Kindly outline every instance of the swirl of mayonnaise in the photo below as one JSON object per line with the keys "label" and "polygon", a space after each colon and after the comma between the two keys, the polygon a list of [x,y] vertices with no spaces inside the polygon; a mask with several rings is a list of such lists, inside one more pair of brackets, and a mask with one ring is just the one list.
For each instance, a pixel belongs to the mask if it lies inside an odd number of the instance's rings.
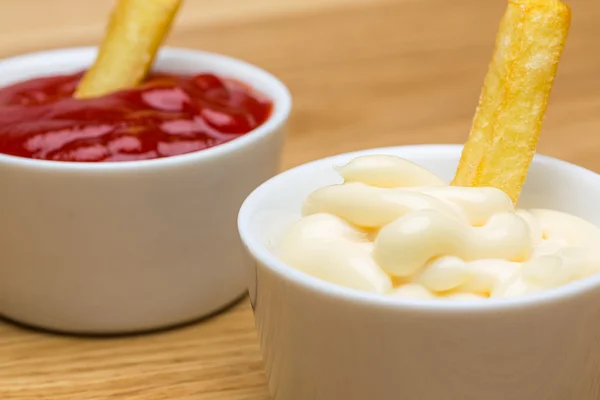
{"label": "swirl of mayonnaise", "polygon": [[387,294],[400,298],[467,300],[523,295],[562,285],[600,272],[600,229],[577,217],[554,210],[515,210],[511,200],[503,191],[493,188],[450,187],[429,171],[407,160],[389,155],[361,156],[336,169],[345,183],[317,189],[305,200],[302,211],[304,216],[289,229],[282,239],[279,255],[283,261],[304,272],[329,282],[364,291]]}

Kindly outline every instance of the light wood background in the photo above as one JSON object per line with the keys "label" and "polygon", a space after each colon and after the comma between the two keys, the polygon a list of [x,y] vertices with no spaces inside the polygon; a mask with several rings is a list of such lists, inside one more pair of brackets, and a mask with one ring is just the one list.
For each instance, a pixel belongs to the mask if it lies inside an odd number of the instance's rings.
{"label": "light wood background", "polygon": [[[370,147],[422,143],[457,143],[465,140],[488,62],[499,19],[505,7],[505,0],[187,0],[168,44],[220,52],[248,60],[277,74],[290,88],[295,100],[283,168],[337,153]],[[268,400],[250,309],[246,299],[224,313],[200,324],[153,335],[113,339],[72,338],[38,333],[0,322],[0,399],[5,400],[172,400]],[[600,18],[600,3],[594,0],[572,0],[573,24],[549,108],[539,151],[600,171]],[[35,50],[96,43],[100,37],[112,0],[2,0],[0,4],[0,57]]]}

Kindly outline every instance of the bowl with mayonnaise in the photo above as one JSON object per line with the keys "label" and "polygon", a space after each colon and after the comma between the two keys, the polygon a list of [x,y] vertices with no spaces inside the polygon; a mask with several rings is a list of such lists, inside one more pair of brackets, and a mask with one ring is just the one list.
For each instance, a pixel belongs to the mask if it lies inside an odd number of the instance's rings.
{"label": "bowl with mayonnaise", "polygon": [[304,400],[311,398],[356,400],[433,399],[539,400],[562,399],[593,400],[600,398],[600,211],[600,175],[563,161],[536,155],[517,206],[500,189],[449,186],[461,154],[462,145],[424,145],[374,149],[317,160],[278,175],[257,188],[242,205],[238,220],[241,237],[254,262],[249,271],[249,289],[271,392],[275,399]]}

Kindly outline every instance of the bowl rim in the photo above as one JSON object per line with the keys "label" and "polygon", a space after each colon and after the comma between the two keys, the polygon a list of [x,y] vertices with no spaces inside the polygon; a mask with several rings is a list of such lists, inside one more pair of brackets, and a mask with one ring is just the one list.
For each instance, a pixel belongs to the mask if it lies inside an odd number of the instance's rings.
{"label": "bowl rim", "polygon": [[[264,246],[261,240],[252,233],[251,215],[259,203],[259,199],[263,193],[270,190],[270,186],[278,182],[286,180],[290,174],[321,164],[333,164],[341,158],[352,158],[368,154],[387,153],[396,149],[403,149],[415,154],[434,151],[456,154],[462,151],[463,145],[453,144],[424,144],[417,145],[381,147],[339,154],[303,164],[283,172],[260,185],[247,197],[240,209],[238,216],[238,228],[240,236],[247,250],[255,260],[283,280],[302,287],[312,293],[359,305],[399,311],[442,312],[468,313],[473,312],[487,313],[493,311],[507,311],[527,307],[538,307],[563,301],[600,289],[600,274],[595,275],[554,288],[527,295],[507,298],[488,298],[480,300],[458,300],[448,301],[420,299],[400,299],[379,294],[359,291],[322,280],[295,269],[278,258]],[[600,175],[583,167],[552,157],[536,154],[533,161],[537,164],[553,165],[598,179]]]}
{"label": "bowl rim", "polygon": [[[141,160],[97,162],[70,162],[35,159],[4,154],[0,153],[0,164],[24,168],[65,171],[103,171],[151,169],[164,167],[177,166],[185,163],[189,163],[210,161],[219,157],[226,157],[239,151],[280,129],[287,122],[292,106],[292,98],[289,90],[284,83],[268,71],[242,60],[222,54],[187,48],[164,46],[160,50],[157,56],[157,60],[161,57],[187,58],[191,60],[205,59],[214,64],[226,64],[238,70],[261,76],[274,94],[266,96],[273,101],[273,111],[267,120],[261,125],[248,133],[228,142],[209,148],[189,153],[162,158]],[[0,70],[6,67],[14,68],[20,64],[32,64],[51,57],[55,58],[66,57],[91,58],[90,63],[97,53],[98,46],[84,46],[80,47],[71,47],[25,53],[0,60]],[[253,88],[252,82],[245,82]],[[41,71],[39,76],[43,76],[43,71]],[[262,89],[255,89],[262,93]]]}

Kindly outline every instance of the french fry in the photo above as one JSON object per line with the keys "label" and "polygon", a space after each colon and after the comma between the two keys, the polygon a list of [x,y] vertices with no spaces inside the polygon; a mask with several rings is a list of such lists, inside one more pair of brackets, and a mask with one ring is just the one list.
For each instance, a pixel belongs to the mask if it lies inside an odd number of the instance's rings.
{"label": "french fry", "polygon": [[85,98],[101,96],[119,90],[134,87],[144,80],[153,62],[154,58],[170,27],[182,0],[120,0],[112,14],[106,34],[94,64],[83,77],[75,93],[75,98]]}
{"label": "french fry", "polygon": [[570,24],[570,8],[558,0],[509,0],[507,9],[500,24],[493,56],[485,81],[468,140],[465,145],[456,175],[451,185],[460,186],[491,186],[504,190],[516,204],[526,178],[527,172],[534,155],[549,97]]}

